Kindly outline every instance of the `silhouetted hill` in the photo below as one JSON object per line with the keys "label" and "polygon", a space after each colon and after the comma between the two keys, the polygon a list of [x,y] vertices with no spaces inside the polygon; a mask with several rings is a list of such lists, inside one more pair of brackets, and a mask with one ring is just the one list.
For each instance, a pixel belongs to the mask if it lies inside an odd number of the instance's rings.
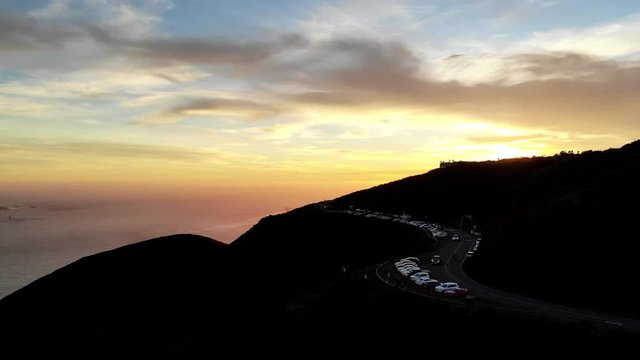
{"label": "silhouetted hill", "polygon": [[440,222],[457,225],[463,215],[471,215],[483,235],[483,242],[477,255],[468,264],[467,271],[484,283],[545,299],[615,312],[640,314],[637,297],[640,293],[640,283],[632,266],[640,249],[635,223],[640,216],[640,141],[619,148],[602,151],[588,151],[581,154],[562,154],[551,157],[514,159],[473,163],[456,163],[419,175],[345,196],[335,201],[334,206],[343,207],[350,205],[389,212],[408,212],[416,216],[426,216]]}
{"label": "silhouetted hill", "polygon": [[226,245],[198,235],[173,235],[130,245],[114,250],[83,258],[44,277],[0,300],[0,317],[2,321],[2,339],[8,342],[3,347],[3,358],[12,358],[11,354],[19,358],[32,358],[38,354],[51,358],[108,358],[132,351],[131,356],[145,354],[145,347],[169,339],[173,342],[185,336],[185,329],[196,330],[211,324],[201,318],[202,308],[227,306],[223,298],[210,297],[212,287],[226,285],[224,270]]}
{"label": "silhouetted hill", "polygon": [[[429,249],[432,244],[423,231],[400,223],[353,216],[325,209],[325,203],[309,205],[280,215],[266,217],[229,246],[196,235],[176,235],[151,240],[85,258],[44,277],[0,301],[2,358],[112,359],[117,358],[195,358],[274,354],[301,357],[347,355],[369,356],[387,353],[458,357],[488,354],[495,358],[514,358],[513,348],[527,349],[516,353],[517,358],[536,358],[554,348],[554,355],[575,358],[582,354],[610,356],[637,343],[637,335],[621,331],[596,330],[585,324],[553,322],[524,313],[496,311],[481,304],[459,307],[415,297],[385,285],[376,278],[376,264],[391,258],[415,254]],[[551,157],[458,164],[336,199],[331,208],[354,206],[399,213],[404,211],[454,225],[462,215],[471,215],[484,235],[483,245],[467,270],[484,282],[535,295],[588,306],[633,311],[637,283],[628,262],[636,252],[634,221],[638,216],[638,171],[640,144],[636,142],[617,150]]]}
{"label": "silhouetted hill", "polygon": [[[311,267],[293,268],[283,273],[262,272],[260,266],[268,266],[268,262],[252,263],[258,257],[244,253],[256,250],[248,239],[238,250],[189,235],[179,235],[153,240],[88,257],[51,274],[0,301],[0,315],[2,319],[3,359],[122,359],[170,359],[273,354],[298,357],[342,355],[372,356],[401,350],[406,354],[451,355],[451,349],[455,349],[455,357],[491,354],[493,358],[513,358],[512,350],[497,346],[496,342],[523,347],[531,345],[532,338],[539,345],[554,347],[554,355],[575,357],[588,351],[602,351],[611,354],[611,346],[629,346],[637,337],[621,332],[594,332],[587,326],[528,320],[517,315],[499,313],[486,308],[457,308],[416,297],[382,285],[375,277],[375,267],[351,270],[346,273],[321,276],[312,281],[296,274],[308,272]],[[541,354],[532,348],[518,358],[533,358]],[[265,230],[272,231],[281,219],[266,221]]]}
{"label": "silhouetted hill", "polygon": [[347,269],[369,267],[393,257],[406,256],[428,250],[432,244],[432,240],[426,237],[425,233],[411,226],[376,219],[358,218],[344,214],[330,213],[323,211],[319,205],[310,205],[284,214],[266,217],[231,244],[231,248],[256,264],[260,264],[262,272],[272,273],[280,277],[285,277],[295,282],[303,281],[313,283],[317,279],[326,279],[338,276]]}
{"label": "silhouetted hill", "polygon": [[[232,245],[225,245],[206,238],[193,235],[177,235],[146,241],[84,258],[34,282],[0,301],[0,317],[5,325],[2,336],[15,344],[34,341],[46,345],[38,348],[20,347],[12,350],[27,358],[37,355],[44,348],[54,351],[49,356],[64,358],[107,358],[124,354],[146,357],[185,351],[183,343],[197,342],[201,346],[224,349],[246,341],[282,347],[282,342],[275,334],[291,336],[288,315],[290,310],[307,306],[308,299],[317,299],[356,269],[372,266],[390,256],[406,255],[429,249],[430,240],[423,233],[407,226],[367,219],[353,222],[351,218],[342,214],[327,213],[312,205],[284,214],[266,218]],[[203,344],[201,336],[207,336]]]}

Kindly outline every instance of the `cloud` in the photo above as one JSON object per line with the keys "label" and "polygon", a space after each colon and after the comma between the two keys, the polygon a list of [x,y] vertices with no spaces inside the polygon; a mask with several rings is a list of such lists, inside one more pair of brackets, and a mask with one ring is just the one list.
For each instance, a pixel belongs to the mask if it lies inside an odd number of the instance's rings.
{"label": "cloud", "polygon": [[505,59],[504,73],[497,80],[468,85],[455,81],[442,81],[423,75],[419,58],[401,43],[351,39],[347,40],[335,40],[318,47],[312,57],[326,60],[318,65],[311,63],[308,67],[308,76],[296,78],[300,86],[309,90],[291,94],[287,100],[327,107],[340,107],[351,106],[368,107],[372,110],[386,108],[402,108],[472,116],[488,120],[534,127],[578,131],[625,133],[637,127],[640,108],[640,68],[639,63],[602,60],[581,54],[556,52],[512,55]]}
{"label": "cloud", "polygon": [[79,36],[74,30],[65,26],[51,27],[43,24],[36,19],[19,14],[7,12],[0,12],[0,53],[15,51],[21,51],[37,47],[44,47],[54,49]]}
{"label": "cloud", "polygon": [[[260,40],[248,40],[242,41],[220,37],[170,37],[157,30],[161,19],[156,12],[169,7],[164,5],[149,11],[149,6],[135,6],[120,1],[73,2],[58,1],[45,8],[28,14],[10,13],[0,13],[0,60],[0,66],[27,71],[33,70],[56,71],[74,71],[94,66],[112,66],[142,68],[186,65],[225,65],[231,68],[240,68],[256,64],[290,48],[305,46],[305,37],[294,34],[280,34],[272,36],[261,36]],[[158,1],[148,1],[149,5]]]}
{"label": "cloud", "polygon": [[71,12],[70,1],[68,0],[53,0],[48,4],[42,8],[38,8],[29,12],[29,15],[33,17],[43,19],[58,18],[67,16]]}
{"label": "cloud", "polygon": [[129,41],[138,41],[155,36],[161,19],[157,13],[170,8],[169,4],[162,1],[140,1],[137,6],[121,1],[92,1],[54,0],[46,6],[27,13],[20,13],[4,12],[0,13],[0,50],[6,51],[47,49],[51,51],[59,51],[68,50],[59,47],[73,43],[83,43],[92,42],[98,47],[106,46],[121,45]]}
{"label": "cloud", "polygon": [[140,0],[133,2],[114,0],[85,1],[80,0],[53,0],[43,7],[35,9],[25,14],[30,18],[43,22],[49,22],[58,26],[63,22],[79,24],[90,24],[99,27],[108,32],[113,33],[122,38],[137,39],[146,37],[154,33],[162,20],[159,14],[171,9],[175,5],[169,0]]}
{"label": "cloud", "polygon": [[125,42],[121,44],[129,53],[135,59],[143,60],[145,64],[157,65],[180,64],[209,65],[223,64],[235,66],[251,65],[267,59],[290,47],[301,46],[305,44],[305,39],[297,35],[285,35],[269,41],[253,41],[241,42],[222,39],[188,38],[154,38],[141,41]]}
{"label": "cloud", "polygon": [[184,147],[111,142],[98,141],[94,142],[57,142],[44,144],[27,141],[28,142],[0,144],[3,154],[0,158],[0,165],[12,160],[20,160],[32,158],[37,159],[45,159],[49,161],[57,161],[65,159],[78,157],[119,158],[129,158],[180,161],[196,161],[209,159],[216,156],[214,152]]}
{"label": "cloud", "polygon": [[356,105],[373,109],[401,107],[419,110],[464,114],[490,120],[536,127],[607,132],[625,132],[637,126],[640,103],[634,100],[640,98],[640,64],[633,62],[617,62],[610,60],[602,60],[581,54],[556,52],[512,55],[506,58],[501,79],[469,85],[454,81],[442,81],[424,75],[419,58],[408,48],[401,43],[351,39],[331,41],[315,48],[312,57],[325,60],[320,64],[309,63],[307,76],[295,78],[306,91],[294,93],[287,99],[305,104],[340,107]]}
{"label": "cloud", "polygon": [[[284,80],[295,82],[308,90],[296,93],[293,97],[305,102],[316,102],[320,104],[334,103],[339,104],[365,102],[373,100],[381,95],[387,97],[391,94],[407,94],[416,91],[416,87],[422,87],[425,83],[418,78],[422,64],[419,58],[401,42],[383,42],[366,39],[336,39],[318,43],[295,63],[288,63],[280,71]],[[293,74],[303,74],[303,76],[289,76]],[[399,95],[392,97],[398,99]]]}
{"label": "cloud", "polygon": [[566,52],[552,52],[550,53],[540,53],[518,54],[509,57],[509,60],[517,67],[519,66],[523,71],[530,74],[536,79],[559,78],[600,78],[620,69],[621,65],[613,61],[607,60],[602,60],[582,54]]}
{"label": "cloud", "polygon": [[476,135],[468,136],[466,139],[473,143],[507,143],[527,141],[536,140],[541,140],[548,139],[550,135],[539,133],[529,134],[505,135]]}
{"label": "cloud", "polygon": [[347,1],[336,1],[332,3],[324,3],[316,7],[311,17],[299,22],[299,29],[304,35],[312,39],[322,41],[349,36],[376,38],[382,35],[386,36],[401,37],[410,34],[416,23],[416,17],[429,12],[428,8],[423,9],[411,6],[410,1],[405,0],[395,1],[351,0]]}
{"label": "cloud", "polygon": [[194,99],[180,105],[171,108],[146,122],[151,123],[169,123],[178,121],[182,118],[186,117],[201,116],[228,116],[246,118],[253,120],[257,120],[269,118],[276,116],[281,113],[281,109],[273,105],[260,103],[248,100],[238,99],[214,98],[201,98]]}
{"label": "cloud", "polygon": [[526,40],[514,46],[515,50],[521,52],[559,51],[579,53],[594,56],[612,58],[640,54],[640,44],[637,40],[640,36],[640,14],[632,14],[625,18],[595,27],[575,28],[564,28],[543,32],[535,32]]}
{"label": "cloud", "polygon": [[626,66],[634,66],[638,63],[627,61],[616,61],[579,53],[556,51],[542,52],[518,53],[480,55],[466,55],[456,54],[440,60],[434,64],[434,69],[429,73],[434,75],[431,80],[443,82],[448,81],[457,81],[467,85],[473,85],[491,83],[501,83],[507,85],[511,85],[527,81],[552,79],[557,78],[574,78],[601,77],[606,74]]}
{"label": "cloud", "polygon": [[331,106],[337,106],[350,107],[359,105],[367,102],[366,98],[363,97],[359,98],[353,94],[346,94],[337,92],[323,91],[310,91],[306,92],[302,92],[293,94],[286,96],[286,99],[295,102],[305,104],[314,104],[324,106],[326,105]]}
{"label": "cloud", "polygon": [[98,142],[71,142],[69,143],[56,144],[49,147],[50,151],[61,153],[81,153],[84,155],[89,155],[113,157],[136,158],[162,159],[173,160],[200,160],[214,156],[211,152],[200,151],[190,148],[186,148],[166,146],[120,143]]}

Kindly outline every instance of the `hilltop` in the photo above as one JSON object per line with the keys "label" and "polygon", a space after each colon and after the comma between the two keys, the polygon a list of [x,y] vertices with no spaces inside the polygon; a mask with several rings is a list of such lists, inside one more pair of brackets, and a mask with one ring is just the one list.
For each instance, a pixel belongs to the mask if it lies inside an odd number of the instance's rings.
{"label": "hilltop", "polygon": [[453,226],[459,225],[462,218],[469,216],[483,236],[483,246],[467,267],[467,271],[482,282],[504,289],[556,302],[625,314],[640,315],[636,300],[640,287],[630,266],[640,249],[635,222],[640,216],[640,140],[619,148],[602,151],[587,151],[580,154],[561,153],[555,156],[453,164],[419,175],[348,195],[334,201],[334,208],[353,206],[394,213],[407,212],[418,218],[426,217]]}

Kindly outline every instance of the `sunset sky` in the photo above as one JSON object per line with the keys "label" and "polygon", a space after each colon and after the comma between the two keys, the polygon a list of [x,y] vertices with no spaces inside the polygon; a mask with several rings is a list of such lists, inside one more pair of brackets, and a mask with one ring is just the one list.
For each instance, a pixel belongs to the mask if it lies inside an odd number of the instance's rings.
{"label": "sunset sky", "polygon": [[637,139],[640,131],[640,1],[628,1],[354,1],[56,0],[1,0],[0,5],[0,182],[6,187],[98,185],[137,189],[180,187],[202,191],[294,192],[321,199],[437,168],[440,159],[473,160],[553,154],[563,150],[607,149]]}

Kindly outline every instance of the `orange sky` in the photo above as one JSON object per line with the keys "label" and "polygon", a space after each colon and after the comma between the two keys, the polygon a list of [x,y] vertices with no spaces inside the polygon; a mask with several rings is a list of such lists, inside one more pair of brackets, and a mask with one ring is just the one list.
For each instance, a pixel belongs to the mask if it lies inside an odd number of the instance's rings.
{"label": "orange sky", "polygon": [[51,194],[80,192],[116,197],[195,193],[242,198],[250,194],[258,202],[273,196],[287,199],[293,207],[434,169],[441,160],[477,160],[536,155],[550,155],[563,150],[607,149],[638,138],[640,106],[640,7],[637,2],[529,1],[498,2],[402,1],[284,1],[266,6],[258,2],[181,2],[166,0],[114,1],[48,0],[28,3],[10,0],[0,6],[0,185],[5,194],[48,188]]}

